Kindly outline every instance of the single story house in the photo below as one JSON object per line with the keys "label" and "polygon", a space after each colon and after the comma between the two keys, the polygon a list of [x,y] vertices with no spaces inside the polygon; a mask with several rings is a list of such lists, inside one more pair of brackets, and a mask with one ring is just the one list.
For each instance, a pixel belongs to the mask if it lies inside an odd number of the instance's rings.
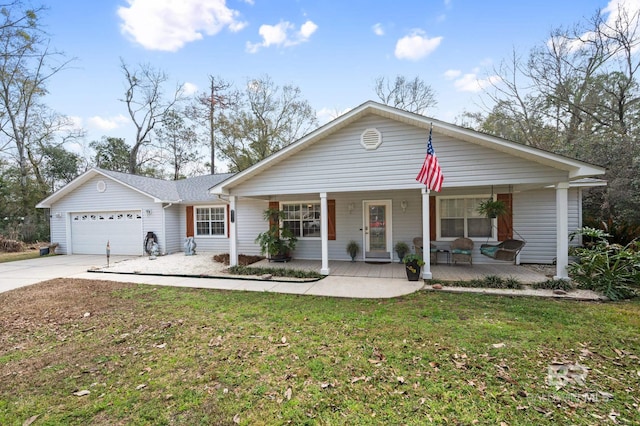
{"label": "single story house", "polygon": [[[58,242],[60,253],[103,253],[108,240],[113,254],[142,254],[145,234],[155,232],[162,253],[181,252],[185,236],[194,236],[199,251],[230,252],[231,263],[235,265],[239,253],[258,254],[260,249],[254,239],[269,226],[262,217],[267,208],[284,209],[286,226],[295,231],[299,239],[294,254],[296,258],[321,260],[321,273],[330,275],[329,260],[351,260],[345,248],[349,241],[357,241],[361,248],[359,261],[398,261],[393,248],[397,242],[404,241],[411,247],[416,236],[445,250],[457,237],[467,237],[474,241],[473,263],[501,262],[479,253],[480,245],[513,238],[527,242],[516,260],[523,263],[551,263],[557,259],[557,277],[567,278],[569,232],[581,226],[582,190],[605,183],[597,178],[606,170],[597,166],[370,101],[348,112],[242,172],[198,177],[177,181],[166,181],[97,169],[91,169],[40,203],[38,207],[51,209],[51,242]],[[431,192],[415,179],[425,158],[430,127],[433,131],[433,146],[444,176],[441,192]],[[479,203],[491,197],[505,201],[511,213],[501,220],[483,218],[476,210]],[[423,278],[432,278],[428,262],[423,269]]]}

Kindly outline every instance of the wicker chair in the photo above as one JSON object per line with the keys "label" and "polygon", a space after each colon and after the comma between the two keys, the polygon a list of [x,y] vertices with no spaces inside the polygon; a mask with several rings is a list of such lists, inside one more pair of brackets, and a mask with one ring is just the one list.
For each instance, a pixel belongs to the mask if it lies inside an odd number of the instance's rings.
{"label": "wicker chair", "polygon": [[[417,237],[413,239],[413,243],[415,248],[416,254],[417,254],[422,258],[424,259],[423,252],[423,238],[421,237]],[[436,254],[437,247],[432,242],[430,245],[430,263],[437,263],[436,256],[437,252]]]}
{"label": "wicker chair", "polygon": [[452,262],[455,264],[459,262],[466,262],[472,265],[472,251],[474,244],[472,240],[467,238],[458,238],[452,242],[450,247],[451,251]]}

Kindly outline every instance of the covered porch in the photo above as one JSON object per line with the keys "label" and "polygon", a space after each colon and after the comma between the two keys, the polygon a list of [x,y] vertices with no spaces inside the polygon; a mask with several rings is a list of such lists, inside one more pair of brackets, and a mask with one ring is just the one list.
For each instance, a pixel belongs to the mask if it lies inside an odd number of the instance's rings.
{"label": "covered porch", "polygon": [[[514,278],[524,284],[547,281],[550,277],[545,275],[543,271],[525,265],[501,264],[453,265],[439,264],[430,266],[433,280],[450,281],[467,281],[484,277],[490,275],[495,275],[505,278]],[[360,261],[354,262],[329,260],[329,267],[333,276],[402,279],[406,279],[405,265],[400,263],[371,263]],[[270,262],[266,259],[251,265],[257,267],[278,267],[303,270],[312,270],[320,273],[322,268],[322,260],[307,260],[297,259],[284,263]]]}

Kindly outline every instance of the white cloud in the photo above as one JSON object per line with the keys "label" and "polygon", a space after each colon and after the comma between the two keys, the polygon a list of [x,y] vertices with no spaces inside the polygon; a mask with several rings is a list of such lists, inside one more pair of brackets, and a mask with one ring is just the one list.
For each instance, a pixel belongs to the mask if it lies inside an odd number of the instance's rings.
{"label": "white cloud", "polygon": [[283,21],[275,25],[269,25],[267,24],[261,25],[258,31],[263,40],[259,43],[255,43],[247,42],[246,46],[248,53],[256,53],[260,48],[265,47],[276,46],[287,47],[297,45],[302,43],[308,41],[311,36],[318,28],[316,24],[310,20],[301,25],[300,31],[296,31],[295,25],[287,21]]}
{"label": "white cloud", "polygon": [[414,30],[412,33],[398,40],[396,44],[395,55],[397,59],[405,59],[415,61],[422,59],[434,51],[439,46],[442,41],[443,37],[438,37],[428,38],[422,30]]}
{"label": "white cloud", "polygon": [[459,70],[450,69],[450,70],[445,71],[444,75],[445,79],[450,80],[456,79],[458,77],[463,73]]}
{"label": "white cloud", "polygon": [[183,84],[182,89],[182,94],[186,96],[188,96],[197,93],[198,89],[196,85],[192,83],[187,82]]}
{"label": "white cloud", "polygon": [[120,126],[128,121],[124,115],[120,114],[114,117],[108,117],[108,118],[97,116],[90,117],[88,120],[89,125],[100,130],[112,130],[120,127]]}
{"label": "white cloud", "polygon": [[482,90],[492,84],[497,83],[500,79],[498,75],[490,76],[484,79],[480,79],[476,73],[468,73],[461,76],[463,77],[457,78],[454,82],[454,86],[458,91],[465,92],[478,92]]}
{"label": "white cloud", "polygon": [[378,23],[376,23],[376,24],[372,26],[372,31],[373,31],[375,35],[382,36],[385,34],[384,28],[383,28],[382,24]]}
{"label": "white cloud", "polygon": [[202,39],[204,34],[209,35],[215,35],[226,27],[235,32],[239,31],[245,27],[246,23],[238,20],[239,12],[228,8],[223,0],[127,0],[129,7],[119,7],[117,13],[122,20],[121,29],[122,33],[128,36],[148,50],[176,51],[183,47],[186,43]]}

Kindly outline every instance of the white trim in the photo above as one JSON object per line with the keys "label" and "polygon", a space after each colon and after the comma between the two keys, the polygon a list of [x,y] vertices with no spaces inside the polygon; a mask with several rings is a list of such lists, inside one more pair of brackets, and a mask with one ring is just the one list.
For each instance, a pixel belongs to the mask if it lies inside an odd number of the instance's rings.
{"label": "white trim", "polygon": [[323,275],[329,275],[330,273],[328,254],[328,209],[327,194],[327,192],[320,193],[320,219],[321,225],[320,229],[321,235],[321,268],[320,273]]}
{"label": "white trim", "polygon": [[238,217],[237,210],[238,203],[237,202],[237,197],[233,196],[229,196],[229,215],[233,215],[233,221],[229,216],[229,223],[230,227],[229,232],[229,244],[230,262],[230,266],[237,266],[238,264],[237,224]]}
{"label": "white trim", "polygon": [[[316,204],[320,206],[322,210],[321,201],[322,200],[311,200],[313,201],[305,200],[300,201],[294,200],[290,201],[279,201],[279,210],[283,211],[283,205],[298,205],[302,206],[304,204]],[[322,236],[322,231],[320,228],[320,236],[314,237],[316,236],[309,236],[295,235],[296,239],[301,240],[305,240],[316,241],[321,240]],[[322,223],[322,211],[320,213],[320,223]],[[282,220],[281,220],[280,226],[283,227]],[[302,226],[300,229],[302,230]]]}
{"label": "white trim", "polygon": [[[393,240],[393,204],[391,199],[386,199],[378,200],[374,199],[372,200],[362,200],[362,209],[363,217],[362,215],[363,259],[366,261],[394,261]],[[368,221],[367,223],[368,211],[368,205],[372,204],[384,205],[386,212],[385,223],[386,245],[386,250],[389,254],[389,259],[373,258],[367,258],[366,254],[368,248],[367,243]]]}
{"label": "white trim", "polygon": [[[468,238],[475,242],[497,242],[497,218],[491,219],[491,235],[488,237],[469,237],[465,235],[453,237],[442,237],[441,232],[441,225],[440,202],[444,199],[459,199],[482,198],[490,198],[492,194],[476,194],[474,195],[460,195],[440,196],[436,196],[436,220],[435,218],[436,226],[436,241],[453,241],[460,237]],[[465,217],[465,231],[468,231],[467,222],[468,217]],[[496,200],[496,194],[494,194],[493,199]]]}
{"label": "white trim", "polygon": [[[194,238],[203,239],[223,239],[227,238],[228,233],[228,229],[227,224],[229,218],[227,216],[227,204],[219,204],[217,205],[209,205],[193,206],[193,214],[194,234]],[[217,234],[211,235],[202,235],[198,234],[197,227],[197,210],[205,208],[211,209],[214,208],[219,208],[223,209],[224,214],[224,218],[223,222],[224,226],[224,230],[222,235]],[[213,222],[219,222],[218,220]]]}
{"label": "white trim", "polygon": [[422,278],[429,280],[433,278],[430,266],[430,251],[428,259],[425,250],[430,247],[430,190],[425,187],[421,188],[422,206],[422,226],[423,248],[423,259],[425,263],[422,272]]}

